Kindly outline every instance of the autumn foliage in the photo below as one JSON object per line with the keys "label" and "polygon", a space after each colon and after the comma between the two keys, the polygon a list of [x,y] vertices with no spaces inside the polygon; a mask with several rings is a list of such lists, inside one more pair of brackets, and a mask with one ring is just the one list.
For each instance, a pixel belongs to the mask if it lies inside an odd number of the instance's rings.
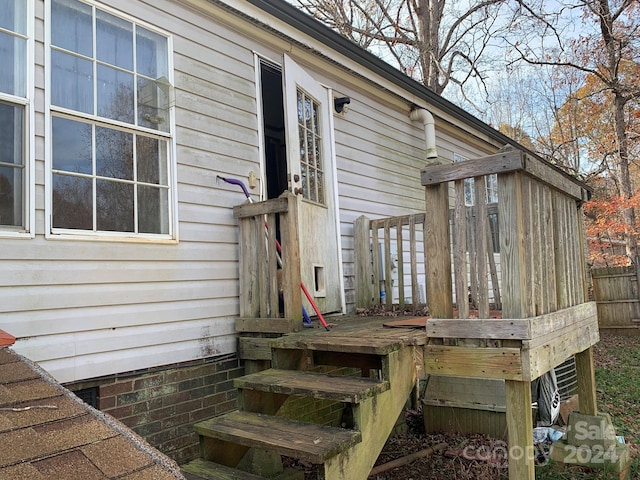
{"label": "autumn foliage", "polygon": [[587,202],[584,207],[586,216],[586,229],[589,245],[589,261],[595,267],[629,266],[633,261],[625,254],[624,239],[627,234],[638,239],[640,232],[640,227],[629,225],[625,222],[622,213],[625,208],[632,208],[637,211],[640,207],[640,189],[629,199],[619,196],[612,196],[605,198],[595,198]]}

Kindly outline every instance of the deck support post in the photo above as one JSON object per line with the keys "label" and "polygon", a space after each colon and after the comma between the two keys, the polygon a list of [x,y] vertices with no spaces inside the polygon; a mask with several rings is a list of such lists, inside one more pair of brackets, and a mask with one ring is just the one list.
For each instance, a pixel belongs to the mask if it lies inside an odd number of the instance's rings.
{"label": "deck support post", "polygon": [[532,401],[530,382],[505,380],[506,404],[506,420],[508,432],[509,457],[508,461],[509,479],[526,480],[535,480],[535,472],[532,415],[531,405]]}
{"label": "deck support post", "polygon": [[579,400],[579,411],[584,414],[597,416],[597,407],[596,388],[594,362],[593,357],[592,348],[589,348],[575,355],[577,379],[577,385]]}
{"label": "deck support post", "polygon": [[281,196],[286,198],[287,202],[287,213],[281,213],[280,222],[280,227],[282,242],[282,256],[283,268],[282,283],[284,310],[285,317],[293,319],[302,322],[302,302],[301,283],[302,285],[300,262],[300,244],[298,227],[299,223],[299,211],[298,207],[299,201],[298,197],[287,191]]}
{"label": "deck support post", "polygon": [[428,209],[432,213],[425,218],[425,259],[426,265],[427,303],[430,314],[433,318],[453,318],[452,279],[449,218],[448,183],[443,181],[441,184],[425,186],[425,201]]}

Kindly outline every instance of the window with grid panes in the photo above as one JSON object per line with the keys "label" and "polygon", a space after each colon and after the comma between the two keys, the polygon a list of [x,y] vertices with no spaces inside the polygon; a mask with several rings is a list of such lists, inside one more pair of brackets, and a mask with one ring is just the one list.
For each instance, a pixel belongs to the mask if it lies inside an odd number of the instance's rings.
{"label": "window with grid panes", "polygon": [[52,0],[50,17],[51,29],[50,59],[51,91],[51,226],[54,233],[116,232],[129,236],[172,235],[171,141],[172,137],[171,125],[170,42],[168,37],[133,19],[99,8],[96,4],[77,0]]}
{"label": "window with grid panes", "polygon": [[24,232],[27,228],[27,167],[27,154],[28,150],[27,133],[28,102],[27,95],[27,57],[28,39],[27,13],[30,2],[23,0],[0,0],[0,57],[3,63],[0,72],[0,232]]}

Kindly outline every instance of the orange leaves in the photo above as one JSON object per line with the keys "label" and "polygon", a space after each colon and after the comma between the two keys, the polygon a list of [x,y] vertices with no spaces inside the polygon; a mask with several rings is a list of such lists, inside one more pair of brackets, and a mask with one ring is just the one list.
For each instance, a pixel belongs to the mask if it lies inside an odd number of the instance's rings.
{"label": "orange leaves", "polygon": [[629,225],[624,221],[623,212],[626,208],[640,209],[640,189],[630,199],[623,196],[611,196],[603,199],[595,198],[585,203],[586,224],[587,236],[589,240],[589,254],[590,262],[597,266],[624,266],[630,264],[630,260],[625,254],[624,239],[628,234],[637,239],[640,234],[640,228],[636,225]]}

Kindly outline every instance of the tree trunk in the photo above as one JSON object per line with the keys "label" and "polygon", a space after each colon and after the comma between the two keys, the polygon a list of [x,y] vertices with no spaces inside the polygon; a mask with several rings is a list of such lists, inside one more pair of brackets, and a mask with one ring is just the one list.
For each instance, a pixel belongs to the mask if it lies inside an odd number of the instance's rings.
{"label": "tree trunk", "polygon": [[423,84],[440,95],[442,92],[442,87],[439,80],[440,69],[439,54],[440,46],[439,27],[441,23],[445,0],[419,0],[419,8],[415,11],[418,15],[419,27],[423,34],[417,37],[421,39],[419,47],[420,62],[423,72]]}
{"label": "tree trunk", "polygon": [[[624,113],[624,108],[626,103],[626,99],[616,92],[614,99],[614,123],[619,155],[619,175],[620,193],[624,199],[628,200],[633,196],[633,192],[629,169],[629,165],[628,146],[626,132],[626,125]],[[634,207],[628,206],[623,209],[623,218],[626,225],[625,243],[626,249],[626,253],[633,262],[636,259],[638,252],[636,232],[636,217]]]}

